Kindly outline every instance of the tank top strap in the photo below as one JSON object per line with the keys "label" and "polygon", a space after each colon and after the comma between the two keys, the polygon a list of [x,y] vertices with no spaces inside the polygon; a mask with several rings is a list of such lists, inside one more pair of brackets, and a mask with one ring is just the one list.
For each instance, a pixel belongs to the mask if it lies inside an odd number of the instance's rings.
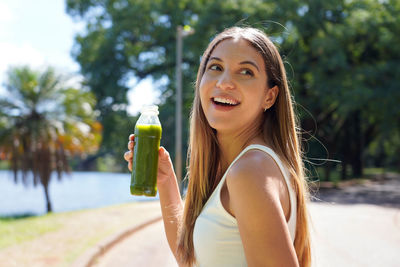
{"label": "tank top strap", "polygon": [[255,149],[260,150],[271,156],[274,160],[278,166],[282,173],[287,184],[287,186],[291,188],[291,185],[289,173],[287,173],[287,168],[285,168],[282,162],[277,154],[270,148],[266,146],[257,144],[253,144],[248,146],[240,152],[238,156],[234,159],[225,172],[219,183],[217,187],[219,187],[223,184],[228,172],[230,169],[235,163],[238,160],[247,152],[250,150],[254,150]]}
{"label": "tank top strap", "polygon": [[227,174],[236,161],[240,159],[240,157],[246,153],[247,151],[251,150],[253,145],[249,145],[239,153],[239,154],[232,162],[228,167],[218,184],[206,202],[204,206],[204,207],[208,206],[209,202],[213,199],[214,199],[214,195],[216,194],[219,196],[220,192],[226,178]]}
{"label": "tank top strap", "polygon": [[251,149],[257,149],[262,151],[271,156],[274,160],[278,166],[282,173],[287,184],[287,186],[291,188],[291,185],[290,176],[287,169],[282,162],[278,155],[270,148],[266,146],[254,144],[255,145],[249,145],[247,148],[249,149],[245,151],[247,151]]}
{"label": "tank top strap", "polygon": [[224,182],[226,178],[227,174],[232,166],[247,152],[252,149],[257,149],[258,146],[263,147],[265,146],[259,145],[249,145],[239,153],[239,154],[232,162],[228,167],[213,193],[219,191],[224,183]]}
{"label": "tank top strap", "polygon": [[283,176],[286,183],[288,189],[290,205],[291,209],[289,218],[288,223],[290,227],[291,236],[294,241],[295,234],[296,216],[297,199],[291,182],[290,175],[287,168],[282,162],[278,155],[270,148],[266,146],[257,144],[253,144],[248,146],[244,149],[242,151],[233,161],[228,168],[224,174],[216,189],[214,190],[213,194],[215,193],[219,195],[229,170],[237,160],[239,160],[244,154],[250,150],[254,150],[255,149],[260,150],[271,156],[274,160],[278,166]]}

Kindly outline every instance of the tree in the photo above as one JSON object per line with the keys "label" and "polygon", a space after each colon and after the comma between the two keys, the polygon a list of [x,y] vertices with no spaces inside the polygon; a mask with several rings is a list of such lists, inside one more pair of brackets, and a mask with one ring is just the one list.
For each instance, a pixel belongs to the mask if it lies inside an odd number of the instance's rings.
{"label": "tree", "polygon": [[[312,140],[306,142],[308,147],[307,156],[341,160],[342,174],[346,178],[347,169],[352,169],[352,176],[361,176],[366,157],[371,162],[377,162],[383,156],[385,162],[400,149],[398,140],[400,124],[397,104],[400,99],[396,77],[399,76],[399,46],[393,45],[400,42],[400,2],[396,0],[377,1],[369,0],[346,1],[342,0],[284,0],[280,1],[224,0],[205,1],[201,0],[126,0],[67,0],[67,13],[87,22],[86,32],[77,36],[74,54],[91,89],[97,95],[102,116],[111,114],[113,106],[126,105],[127,80],[131,77],[144,78],[150,76],[155,80],[165,79],[167,83],[161,88],[163,100],[160,115],[163,126],[163,141],[173,154],[174,113],[175,35],[177,25],[190,25],[196,33],[184,39],[183,61],[184,115],[188,116],[193,94],[193,83],[201,54],[214,34],[227,27],[239,24],[255,26],[264,30],[278,46],[284,59],[301,117],[301,126],[305,130],[304,139],[310,139],[309,133],[314,133],[319,142]],[[370,154],[378,148],[382,148],[382,156]],[[325,164],[326,174],[329,178],[331,164]],[[105,142],[109,142],[111,135],[105,134]],[[320,143],[327,147],[329,154],[325,153]],[[126,147],[124,138],[121,147]]]}
{"label": "tree", "polygon": [[[305,130],[316,131],[316,137],[327,147],[330,157],[341,161],[342,178],[346,179],[349,168],[353,177],[361,177],[366,158],[388,158],[389,150],[380,155],[368,155],[369,147],[385,136],[385,142],[388,143],[388,136],[396,136],[400,128],[400,110],[396,104],[400,99],[400,90],[396,79],[399,75],[400,59],[400,48],[392,44],[400,42],[399,35],[400,30],[399,21],[400,5],[398,1],[372,1],[368,0],[350,1],[333,0],[335,1],[298,1],[297,14],[290,19],[291,35],[282,43],[290,61],[296,70],[292,80],[296,93],[296,99],[309,110],[313,118],[303,112],[302,117],[302,125]],[[326,164],[326,175],[328,179],[331,165]],[[311,150],[321,145],[315,142],[311,145]],[[399,148],[395,140],[389,142]],[[315,123],[318,128],[314,128]]]}
{"label": "tree", "polygon": [[27,185],[29,180],[33,180],[34,187],[40,183],[43,187],[45,195],[47,212],[51,212],[52,208],[48,190],[48,186],[52,177],[52,172],[56,171],[60,180],[63,172],[69,172],[68,157],[75,155],[84,155],[95,152],[101,139],[101,125],[95,119],[95,99],[92,93],[85,90],[79,90],[68,86],[61,76],[57,76],[53,68],[48,68],[42,72],[36,71],[28,67],[16,67],[9,69],[6,83],[5,84],[8,95],[0,97],[0,154],[4,154],[9,160],[14,173],[14,181]]}
{"label": "tree", "polygon": [[[76,37],[73,55],[80,64],[82,73],[86,79],[87,84],[98,99],[97,109],[101,112],[99,119],[105,127],[102,148],[109,153],[115,153],[119,159],[122,152],[116,152],[117,148],[126,149],[126,137],[120,138],[133,131],[134,122],[131,122],[131,130],[124,124],[117,124],[127,132],[118,131],[120,139],[116,139],[115,126],[118,121],[128,121],[128,117],[123,112],[127,102],[126,95],[129,88],[127,81],[134,76],[139,80],[150,77],[155,81],[166,81],[158,88],[162,94],[160,113],[163,129],[162,143],[174,157],[175,119],[174,121],[175,88],[176,30],[178,25],[191,25],[195,30],[196,34],[186,37],[184,41],[183,62],[183,109],[184,117],[188,118],[193,96],[193,83],[195,79],[200,56],[212,36],[226,27],[231,26],[243,20],[250,24],[262,21],[272,13],[271,7],[277,5],[248,0],[244,1],[163,0],[151,1],[146,0],[110,1],[67,0],[67,13],[86,22],[86,31]],[[188,134],[188,123],[186,119],[183,123],[183,137],[186,141]],[[117,118],[116,110],[121,117]]]}

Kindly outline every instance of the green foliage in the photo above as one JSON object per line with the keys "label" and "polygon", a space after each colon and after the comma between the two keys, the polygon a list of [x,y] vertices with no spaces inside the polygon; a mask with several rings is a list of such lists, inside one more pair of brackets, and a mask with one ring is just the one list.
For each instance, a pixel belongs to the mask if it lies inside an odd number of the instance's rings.
{"label": "green foliage", "polygon": [[[104,127],[103,143],[101,151],[115,155],[121,158],[120,148],[126,149],[126,138],[133,130],[134,124],[127,124],[127,117],[121,108],[115,113],[116,108],[126,106],[127,80],[133,77],[141,79],[151,76],[154,80],[167,79],[168,85],[157,88],[161,91],[163,105],[160,109],[160,117],[163,127],[163,138],[162,143],[174,156],[175,124],[174,95],[175,87],[176,29],[178,25],[191,25],[197,33],[184,39],[183,73],[184,103],[183,111],[185,120],[183,137],[187,140],[188,132],[188,119],[193,95],[193,84],[195,80],[200,56],[212,36],[223,29],[243,20],[249,23],[255,23],[264,20],[265,16],[271,12],[270,5],[252,1],[174,1],[170,0],[158,1],[137,0],[125,1],[82,1],[68,0],[67,5],[67,11],[71,16],[78,17],[85,21],[87,26],[85,33],[77,36],[74,55],[81,66],[82,73],[87,79],[87,84],[95,94],[98,100],[97,108],[101,111],[100,119]],[[230,16],[219,16],[221,12]],[[114,129],[118,124],[118,132]],[[250,17],[253,12],[258,13]]]}
{"label": "green foliage", "polygon": [[[105,151],[115,151],[116,146],[126,148],[126,140],[117,135],[123,131],[115,131],[115,125],[121,126],[125,131],[132,132],[124,122],[126,116],[122,110],[118,110],[120,119],[116,118],[115,107],[126,104],[127,80],[132,77],[143,78],[150,76],[156,81],[167,78],[168,84],[158,89],[162,92],[162,105],[160,115],[163,126],[163,144],[174,154],[175,38],[177,25],[189,25],[195,30],[195,34],[185,37],[183,56],[184,117],[188,118],[193,95],[193,84],[195,80],[200,57],[207,44],[217,32],[234,25],[249,25],[263,29],[278,46],[285,61],[291,86],[294,91],[305,139],[309,140],[307,144],[307,158],[327,158],[341,161],[342,178],[346,178],[351,169],[351,176],[361,176],[365,164],[386,164],[400,166],[399,146],[400,110],[398,106],[400,91],[396,77],[400,76],[400,45],[400,4],[395,0],[378,1],[368,0],[347,1],[341,0],[313,1],[295,0],[271,1],[205,0],[159,0],[155,1],[139,0],[67,0],[67,13],[87,22],[86,32],[77,37],[74,52],[89,86],[99,100],[98,107],[101,112],[101,121],[105,124],[104,139]],[[336,169],[335,163],[328,163],[324,165],[328,176],[331,168]],[[187,141],[187,119],[184,123],[184,137]],[[114,140],[124,140],[119,144]]]}
{"label": "green foliage", "polygon": [[97,171],[102,172],[117,172],[128,171],[127,167],[123,170],[119,168],[121,164],[117,164],[116,157],[115,157],[108,154],[104,156],[97,158],[96,163],[97,166],[96,167]]}
{"label": "green foliage", "polygon": [[[330,157],[342,160],[343,174],[341,178],[345,178],[347,165],[351,166],[353,171],[352,176],[361,176],[365,157],[365,149],[384,136],[393,135],[400,130],[400,110],[396,104],[400,99],[400,91],[396,79],[399,75],[400,60],[399,47],[392,44],[400,42],[398,33],[400,29],[398,22],[399,6],[392,1],[335,1],[321,2],[313,1],[303,6],[302,15],[293,20],[297,33],[290,43],[284,43],[286,50],[294,49],[288,60],[296,67],[296,72],[293,82],[297,100],[313,113],[318,129],[316,135],[328,149]],[[305,130],[312,131],[313,127],[312,119],[303,114],[302,120]],[[388,157],[390,152],[386,149],[383,155],[368,155],[368,157]],[[400,157],[394,160],[400,163]],[[300,45],[293,49],[296,44]]]}

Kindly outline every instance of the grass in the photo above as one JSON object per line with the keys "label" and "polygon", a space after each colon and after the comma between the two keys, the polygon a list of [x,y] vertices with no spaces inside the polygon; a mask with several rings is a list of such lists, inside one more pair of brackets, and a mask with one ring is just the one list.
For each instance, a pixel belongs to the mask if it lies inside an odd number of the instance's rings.
{"label": "grass", "polygon": [[39,216],[32,216],[26,215],[0,218],[0,265],[9,266],[13,265],[18,266],[69,266],[75,262],[78,258],[95,245],[124,230],[143,223],[161,215],[158,201],[149,202],[129,203],[94,209],[57,213]]}
{"label": "grass", "polygon": [[364,174],[364,175],[368,176],[372,176],[384,174],[387,170],[383,168],[366,168],[363,170]]}
{"label": "grass", "polygon": [[0,170],[8,170],[10,169],[10,165],[9,165],[8,161],[4,160],[0,160]]}
{"label": "grass", "polygon": [[[319,168],[312,168],[312,170],[308,173],[312,179],[312,180],[317,181],[326,181],[331,182],[335,184],[337,184],[342,181],[341,176],[341,170],[337,168],[332,168],[330,174],[329,180],[325,177],[324,176],[325,173],[323,168],[321,167],[317,167]],[[383,168],[364,168],[363,171],[363,176],[361,177],[351,177],[351,172],[350,167],[347,173],[349,179],[358,179],[363,180],[372,178],[385,173],[386,172],[390,171],[394,172],[391,170]]]}
{"label": "grass", "polygon": [[400,174],[399,169],[383,168],[371,168],[371,167],[363,169],[363,175],[360,177],[352,177],[350,167],[347,172],[348,179],[344,180],[341,179],[341,171],[339,167],[331,169],[330,176],[328,180],[324,175],[325,173],[323,167],[318,167],[314,168],[311,168],[307,173],[310,182],[309,185],[314,188],[323,187],[331,187],[336,188],[347,185],[354,184],[363,184],[371,180],[379,179],[386,173],[395,173]]}
{"label": "grass", "polygon": [[10,246],[19,244],[19,243],[30,240],[49,232],[58,230],[62,226],[62,222],[58,216],[54,214],[47,215],[34,217],[29,215],[23,215],[11,217],[0,217],[0,249]]}

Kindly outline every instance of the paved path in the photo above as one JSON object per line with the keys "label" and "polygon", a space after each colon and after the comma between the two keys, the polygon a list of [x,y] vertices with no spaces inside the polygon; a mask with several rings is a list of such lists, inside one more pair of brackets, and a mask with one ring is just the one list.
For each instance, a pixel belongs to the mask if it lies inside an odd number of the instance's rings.
{"label": "paved path", "polygon": [[313,223],[314,255],[315,266],[367,266],[387,266],[400,267],[400,259],[397,254],[400,250],[400,178],[398,174],[388,173],[376,180],[367,181],[361,184],[349,182],[344,183],[338,188],[321,188],[316,195],[318,199],[310,207]]}
{"label": "paved path", "polygon": [[166,239],[162,221],[150,225],[138,232],[133,234],[116,245],[97,260],[97,263],[91,266],[100,267],[132,267],[136,266],[145,267],[177,267],[175,259],[170,250]]}
{"label": "paved path", "polygon": [[[400,249],[400,209],[388,208],[365,204],[353,205],[311,203],[310,210],[312,221],[313,267],[335,267],[339,266],[352,267],[373,267],[377,266],[394,267],[400,266],[400,260],[398,256]],[[160,221],[145,228],[115,246],[102,257],[98,259],[97,267],[128,266],[165,267],[178,267],[170,251],[166,240],[162,222]]]}
{"label": "paved path", "polygon": [[[375,266],[400,267],[400,260],[398,253],[400,249],[400,197],[400,179],[392,179],[384,183],[376,183],[352,186],[344,189],[321,190],[319,196],[320,200],[309,205],[312,221],[313,267],[335,267],[339,266],[350,267],[370,267]],[[100,267],[117,266],[176,267],[177,265],[169,249],[165,236],[162,221],[159,221],[130,236],[123,241],[114,246],[99,259],[96,266]]]}
{"label": "paved path", "polygon": [[371,267],[375,266],[396,267],[400,267],[400,259],[398,255],[400,248],[400,209],[380,207],[380,206],[365,204],[346,205],[338,204],[324,204],[312,203],[310,206],[310,211],[312,218],[312,235],[313,241],[314,262],[313,266],[320,267],[334,267],[338,266],[353,267]]}

